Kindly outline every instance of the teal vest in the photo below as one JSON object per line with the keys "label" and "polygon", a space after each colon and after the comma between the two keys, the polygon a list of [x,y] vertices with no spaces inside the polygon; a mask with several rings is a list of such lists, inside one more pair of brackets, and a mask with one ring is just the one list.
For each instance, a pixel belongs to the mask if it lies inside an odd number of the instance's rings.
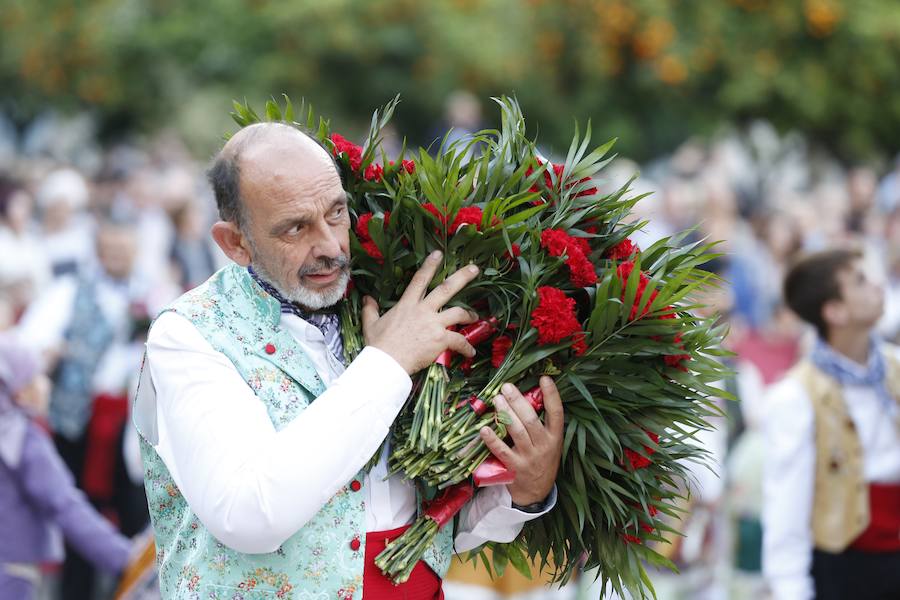
{"label": "teal vest", "polygon": [[[161,592],[164,600],[361,599],[365,549],[365,517],[364,494],[345,485],[321,510],[274,553],[245,555],[226,546],[214,538],[193,513],[156,451],[141,431],[141,445],[148,502],[156,539]],[[285,427],[326,389],[316,371],[291,334],[280,326],[280,304],[257,285],[244,268],[232,264],[215,273],[207,282],[183,295],[167,309],[188,318],[213,348],[228,357],[265,407],[276,430]],[[452,554],[452,527],[444,527],[434,545],[426,553],[425,562],[443,578]],[[364,474],[361,470],[355,479],[362,483]]]}

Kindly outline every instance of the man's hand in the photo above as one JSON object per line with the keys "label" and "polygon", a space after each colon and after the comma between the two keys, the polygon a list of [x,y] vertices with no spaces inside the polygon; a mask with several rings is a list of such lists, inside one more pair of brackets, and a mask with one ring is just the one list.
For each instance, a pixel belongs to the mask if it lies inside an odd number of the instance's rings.
{"label": "man's hand", "polygon": [[449,349],[468,357],[475,356],[475,351],[462,334],[447,330],[451,326],[475,322],[479,317],[457,306],[443,310],[440,309],[478,275],[478,267],[471,265],[461,268],[426,295],[427,289],[440,263],[441,253],[437,251],[430,255],[414,276],[397,304],[380,317],[377,302],[369,296],[365,297],[361,317],[364,336],[367,345],[373,346],[389,354],[411,375],[432,363],[444,351]]}
{"label": "man's hand", "polygon": [[550,377],[545,376],[539,381],[543,397],[546,423],[542,422],[530,404],[513,384],[505,383],[501,389],[502,395],[493,399],[496,409],[507,413],[511,420],[508,430],[514,445],[509,446],[488,427],[483,427],[480,432],[481,439],[498,459],[515,472],[515,480],[507,486],[513,502],[522,506],[544,501],[552,490],[560,462],[563,442],[564,420],[562,402],[555,384]]}

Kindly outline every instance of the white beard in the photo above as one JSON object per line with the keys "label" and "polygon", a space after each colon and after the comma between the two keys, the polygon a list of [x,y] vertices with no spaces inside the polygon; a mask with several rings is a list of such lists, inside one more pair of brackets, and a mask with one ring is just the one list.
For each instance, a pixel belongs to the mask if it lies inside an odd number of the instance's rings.
{"label": "white beard", "polygon": [[323,291],[313,291],[299,284],[291,289],[284,289],[260,264],[254,264],[253,269],[261,278],[271,285],[286,299],[308,310],[315,311],[335,305],[344,297],[350,278],[349,269],[341,269],[338,280],[330,288]]}

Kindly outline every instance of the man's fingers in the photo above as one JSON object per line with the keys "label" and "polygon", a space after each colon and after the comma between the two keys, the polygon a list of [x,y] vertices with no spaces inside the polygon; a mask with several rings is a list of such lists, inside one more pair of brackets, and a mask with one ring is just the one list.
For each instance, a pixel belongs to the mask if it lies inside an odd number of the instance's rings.
{"label": "man's fingers", "polygon": [[425,302],[435,311],[439,310],[462,289],[478,275],[479,271],[478,267],[474,265],[469,265],[458,270],[452,275],[446,279],[427,295]]}
{"label": "man's fingers", "polygon": [[549,376],[542,376],[540,379],[540,386],[543,396],[546,426],[550,433],[556,440],[561,441],[563,437],[564,425],[564,411],[561,398],[554,382]]}
{"label": "man's fingers", "polygon": [[431,281],[436,273],[442,257],[442,253],[436,250],[427,257],[424,263],[413,276],[409,284],[403,294],[401,300],[411,300],[415,302],[421,301],[425,294]]}
{"label": "man's fingers", "polygon": [[363,300],[363,305],[361,313],[361,318],[362,326],[364,331],[371,327],[379,317],[379,308],[376,301],[372,298],[366,295]]}
{"label": "man's fingers", "polygon": [[505,413],[510,421],[507,428],[515,447],[521,450],[534,445],[533,440],[529,433],[526,429],[517,413],[510,406],[506,398],[503,395],[495,397],[493,401],[497,411]]}
{"label": "man's fingers", "polygon": [[532,442],[536,444],[542,437],[547,435],[543,425],[534,409],[515,386],[509,383],[505,383],[501,388],[503,395],[527,432]]}
{"label": "man's fingers", "polygon": [[450,331],[446,331],[446,348],[466,357],[473,357],[476,353],[475,349],[466,339],[462,334]]}
{"label": "man's fingers", "polygon": [[460,307],[452,307],[439,312],[441,323],[444,327],[450,327],[455,325],[475,323],[479,319],[478,315]]}
{"label": "man's fingers", "polygon": [[514,454],[508,445],[499,438],[493,430],[486,426],[480,430],[480,437],[492,454],[496,457],[508,468],[514,468]]}

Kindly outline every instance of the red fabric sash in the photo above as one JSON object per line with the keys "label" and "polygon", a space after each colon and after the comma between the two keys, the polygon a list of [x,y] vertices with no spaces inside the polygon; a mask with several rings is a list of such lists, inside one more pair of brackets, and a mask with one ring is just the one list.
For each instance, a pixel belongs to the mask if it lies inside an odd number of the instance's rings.
{"label": "red fabric sash", "polygon": [[414,568],[408,581],[400,585],[394,585],[378,568],[374,563],[375,558],[385,547],[387,542],[396,539],[409,527],[406,526],[392,530],[366,533],[365,558],[363,578],[363,600],[443,600],[442,581],[423,561],[419,561]]}
{"label": "red fabric sash", "polygon": [[94,398],[92,414],[87,431],[87,441],[82,478],[82,487],[91,499],[104,501],[112,498],[114,485],[115,467],[122,450],[119,446],[120,434],[127,418],[128,410],[127,398],[126,394],[118,395],[100,394]]}
{"label": "red fabric sash", "polygon": [[881,484],[869,483],[870,522],[867,529],[849,546],[853,549],[866,552],[893,552],[900,551],[900,484]]}

